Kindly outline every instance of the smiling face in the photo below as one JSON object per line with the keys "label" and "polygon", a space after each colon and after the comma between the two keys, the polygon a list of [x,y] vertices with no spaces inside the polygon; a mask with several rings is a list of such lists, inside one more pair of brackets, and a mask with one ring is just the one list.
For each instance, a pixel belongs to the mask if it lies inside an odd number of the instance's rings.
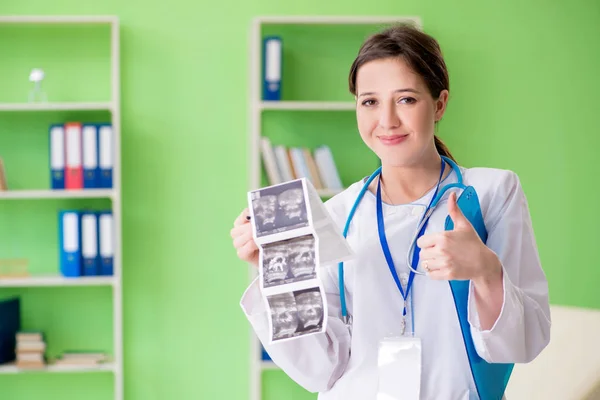
{"label": "smiling face", "polygon": [[436,100],[432,97],[424,80],[410,68],[404,60],[397,58],[386,58],[367,62],[360,67],[356,76],[357,112],[358,129],[363,140],[381,159],[384,166],[400,167],[414,165],[432,152],[436,152],[434,141],[434,130],[435,122],[440,120],[445,110],[449,92],[444,89]]}

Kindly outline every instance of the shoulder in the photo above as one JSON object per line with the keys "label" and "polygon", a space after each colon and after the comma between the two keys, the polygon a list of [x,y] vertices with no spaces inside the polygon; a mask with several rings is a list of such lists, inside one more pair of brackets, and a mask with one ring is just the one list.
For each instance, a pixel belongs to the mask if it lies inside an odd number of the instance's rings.
{"label": "shoulder", "polygon": [[343,227],[350,212],[364,184],[362,179],[354,183],[344,190],[327,200],[324,204],[330,215],[336,224],[342,228]]}
{"label": "shoulder", "polygon": [[476,189],[481,189],[482,192],[497,192],[501,193],[505,191],[510,191],[520,186],[519,176],[513,170],[495,168],[479,167],[467,168],[461,167],[461,170],[465,184],[473,186]]}
{"label": "shoulder", "polygon": [[491,227],[495,225],[506,213],[513,210],[519,212],[523,212],[523,207],[527,207],[525,196],[521,184],[518,174],[512,170],[504,169],[480,167],[468,168],[461,168],[465,185],[474,187],[478,195],[482,211],[487,224]]}

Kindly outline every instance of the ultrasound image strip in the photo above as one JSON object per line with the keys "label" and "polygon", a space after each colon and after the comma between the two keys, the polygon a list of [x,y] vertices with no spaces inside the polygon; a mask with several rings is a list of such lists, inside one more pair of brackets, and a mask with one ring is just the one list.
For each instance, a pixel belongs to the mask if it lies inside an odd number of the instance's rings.
{"label": "ultrasound image strip", "polygon": [[260,237],[309,226],[307,204],[304,196],[305,192],[302,180],[296,180],[279,185],[258,190],[251,193],[252,206],[254,217],[254,221],[257,237]]}

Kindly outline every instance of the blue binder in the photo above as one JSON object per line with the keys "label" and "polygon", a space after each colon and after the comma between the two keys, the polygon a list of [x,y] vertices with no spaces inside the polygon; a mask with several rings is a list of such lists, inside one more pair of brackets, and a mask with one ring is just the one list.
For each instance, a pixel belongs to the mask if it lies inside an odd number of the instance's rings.
{"label": "blue binder", "polygon": [[99,147],[98,127],[93,124],[84,124],[82,127],[83,168],[84,180],[83,185],[84,189],[90,189],[99,187],[99,170],[100,172],[99,163],[99,153],[100,145]]}
{"label": "blue binder", "polygon": [[[504,394],[513,369],[515,364],[488,363],[478,355],[474,345],[468,320],[468,297],[470,284],[468,280],[462,281],[455,280],[449,282],[457,311],[463,338],[472,374],[480,400],[501,400]],[[469,185],[457,200],[457,204],[465,216],[471,223],[484,243],[487,241],[488,234],[486,229],[481,211],[478,197],[473,187]],[[454,225],[449,215],[445,224],[445,230],[452,230]]]}
{"label": "blue binder", "polygon": [[113,175],[114,153],[114,133],[112,125],[109,122],[104,124],[98,124],[98,149],[99,161],[98,165],[99,167],[98,171],[99,177],[98,188],[113,188]]}
{"label": "blue binder", "polygon": [[66,161],[65,146],[65,134],[64,125],[60,124],[52,124],[49,128],[49,153],[50,179],[50,185],[51,189],[65,189],[65,165]]}
{"label": "blue binder", "polygon": [[80,213],[75,210],[61,210],[59,213],[59,236],[60,270],[61,274],[66,277],[78,277],[82,275],[81,260],[81,232]]}
{"label": "blue binder", "polygon": [[114,272],[114,230],[113,215],[111,210],[98,211],[98,228],[99,248],[98,246],[100,261],[100,275],[108,276],[112,276]]}
{"label": "blue binder", "polygon": [[98,248],[99,242],[98,237],[99,233],[97,212],[91,211],[83,211],[81,214],[81,239],[82,261],[82,274],[85,276],[95,276],[100,274],[100,260]]}
{"label": "blue binder", "polygon": [[0,364],[15,361],[16,359],[16,335],[20,330],[20,299],[17,297],[16,297],[0,301]]}
{"label": "blue binder", "polygon": [[270,356],[264,347],[264,346],[261,345],[261,357],[262,361],[272,361],[271,357]]}
{"label": "blue binder", "polygon": [[263,72],[262,76],[263,80],[263,100],[268,101],[276,101],[281,100],[281,91],[282,73],[283,59],[282,38],[278,36],[268,36],[263,39],[263,47],[262,51],[263,61]]}

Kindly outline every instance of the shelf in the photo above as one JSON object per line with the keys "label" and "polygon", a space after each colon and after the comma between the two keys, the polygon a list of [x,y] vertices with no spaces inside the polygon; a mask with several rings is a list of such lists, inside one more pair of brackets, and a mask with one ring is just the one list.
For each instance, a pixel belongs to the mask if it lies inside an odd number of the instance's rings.
{"label": "shelf", "polygon": [[332,197],[342,192],[343,190],[322,189],[316,191],[321,197]]}
{"label": "shelf", "polygon": [[112,286],[115,282],[115,278],[112,276],[98,276],[76,277],[64,277],[56,274],[52,275],[34,275],[29,277],[7,278],[0,278],[0,287],[52,287],[75,286]]}
{"label": "shelf", "polygon": [[266,370],[279,370],[280,368],[272,361],[261,361],[261,369]]}
{"label": "shelf", "polygon": [[0,191],[0,200],[25,199],[41,200],[44,199],[59,199],[82,198],[113,198],[115,195],[115,190],[111,189],[79,189],[77,190],[16,190]]}
{"label": "shelf", "polygon": [[106,363],[95,366],[76,366],[54,365],[49,365],[43,368],[31,369],[18,369],[13,362],[8,364],[0,364],[0,374],[9,374],[32,373],[84,373],[107,372],[114,372],[115,368],[113,363]]}
{"label": "shelf", "polygon": [[354,102],[337,102],[315,101],[262,101],[259,107],[263,110],[287,110],[310,111],[354,111],[356,106]]}
{"label": "shelf", "polygon": [[118,22],[118,17],[114,16],[0,16],[0,24],[30,24],[28,23],[37,24],[97,24],[114,24]]}
{"label": "shelf", "polygon": [[111,102],[84,102],[62,103],[53,103],[50,102],[46,103],[0,103],[0,111],[110,111],[114,108]]}
{"label": "shelf", "polygon": [[266,16],[255,18],[254,22],[257,24],[308,24],[347,25],[353,25],[372,24],[376,25],[385,24],[393,24],[403,22],[412,22],[421,25],[421,18],[416,16],[413,17],[409,16],[398,17],[388,16],[366,16],[362,17],[348,16]]}

